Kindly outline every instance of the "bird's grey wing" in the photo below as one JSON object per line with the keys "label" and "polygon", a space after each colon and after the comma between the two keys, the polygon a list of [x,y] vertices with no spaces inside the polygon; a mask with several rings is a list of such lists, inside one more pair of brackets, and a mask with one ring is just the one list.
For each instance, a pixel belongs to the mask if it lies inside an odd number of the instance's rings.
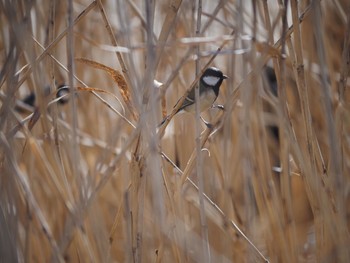
{"label": "bird's grey wing", "polygon": [[[177,112],[181,111],[182,110],[188,106],[193,104],[195,99],[195,89],[193,88],[188,94],[181,106]],[[176,103],[174,107],[175,109],[177,105],[178,105],[180,100],[182,99],[180,98]]]}
{"label": "bird's grey wing", "polygon": [[[192,88],[192,89],[187,96],[179,109],[178,112],[182,110],[188,106],[194,104],[195,100],[195,88]],[[176,106],[180,100],[181,99],[181,97],[177,103],[176,102],[175,108]]]}

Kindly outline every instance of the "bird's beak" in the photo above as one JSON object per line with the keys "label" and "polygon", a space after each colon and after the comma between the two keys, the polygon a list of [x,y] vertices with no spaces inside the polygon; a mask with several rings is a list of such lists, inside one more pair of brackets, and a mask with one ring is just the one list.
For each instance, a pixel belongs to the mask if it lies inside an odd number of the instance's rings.
{"label": "bird's beak", "polygon": [[223,79],[227,79],[229,77],[227,75],[223,75]]}

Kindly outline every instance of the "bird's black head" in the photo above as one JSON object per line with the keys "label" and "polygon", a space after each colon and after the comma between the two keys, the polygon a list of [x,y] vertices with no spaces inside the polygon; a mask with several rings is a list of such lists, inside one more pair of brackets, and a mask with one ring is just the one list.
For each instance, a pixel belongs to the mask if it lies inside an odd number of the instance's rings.
{"label": "bird's black head", "polygon": [[206,69],[200,79],[201,85],[205,85],[204,86],[213,88],[216,94],[220,93],[219,92],[219,89],[224,79],[227,79],[227,76],[223,74],[223,72],[217,68],[213,67],[210,67]]}
{"label": "bird's black head", "polygon": [[56,98],[61,98],[58,101],[58,103],[62,104],[66,104],[69,100],[69,95],[68,95],[70,92],[69,86],[62,84],[57,89],[56,94]]}

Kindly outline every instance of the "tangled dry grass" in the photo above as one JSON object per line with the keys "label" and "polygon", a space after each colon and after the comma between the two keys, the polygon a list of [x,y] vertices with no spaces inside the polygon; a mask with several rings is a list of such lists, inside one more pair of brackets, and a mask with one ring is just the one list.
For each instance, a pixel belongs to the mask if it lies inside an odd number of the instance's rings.
{"label": "tangled dry grass", "polygon": [[[350,183],[350,147],[349,83],[348,78],[350,63],[350,3],[346,0],[301,1],[167,0],[160,1],[120,0],[18,1],[0,0],[0,57],[1,61],[0,90],[0,262],[349,262]],[[211,109],[202,115],[213,124],[212,128],[204,127],[197,114],[174,114],[173,105],[190,90],[206,66],[217,66],[230,78],[223,83],[217,103],[224,105],[225,110]],[[63,84],[70,86],[69,103],[58,103],[56,88]],[[169,118],[162,127],[157,126],[167,114]]]}

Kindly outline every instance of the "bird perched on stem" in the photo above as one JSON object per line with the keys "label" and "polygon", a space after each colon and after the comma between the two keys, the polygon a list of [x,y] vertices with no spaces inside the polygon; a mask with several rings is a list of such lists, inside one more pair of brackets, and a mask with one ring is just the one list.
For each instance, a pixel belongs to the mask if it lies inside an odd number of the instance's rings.
{"label": "bird perched on stem", "polygon": [[[217,68],[213,67],[208,67],[204,72],[201,77],[199,81],[199,91],[200,109],[200,113],[208,109],[213,106],[213,104],[216,100],[219,94],[220,87],[224,79],[227,79],[227,76],[223,74],[223,72]],[[196,105],[195,90],[195,85],[190,91],[180,107],[175,114],[184,110],[188,112],[195,112]],[[206,125],[209,126],[209,123],[207,122],[201,117],[201,118]],[[168,116],[161,122],[160,126],[165,122]],[[174,107],[176,107],[180,100],[179,100]],[[222,105],[220,108],[223,109]]]}

